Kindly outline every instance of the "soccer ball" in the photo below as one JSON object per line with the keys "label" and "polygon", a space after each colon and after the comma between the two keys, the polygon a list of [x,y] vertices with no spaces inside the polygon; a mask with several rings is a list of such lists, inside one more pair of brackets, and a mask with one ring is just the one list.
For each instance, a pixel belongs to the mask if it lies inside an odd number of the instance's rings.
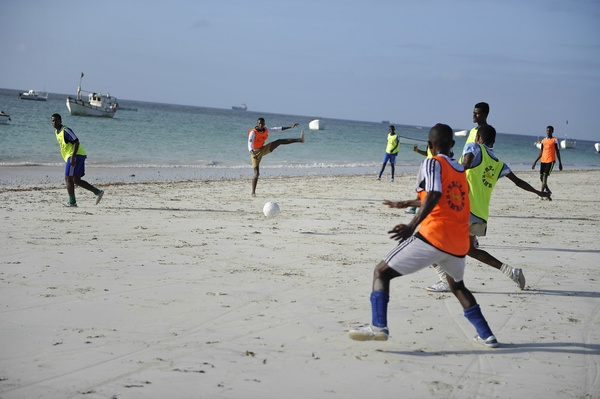
{"label": "soccer ball", "polygon": [[276,217],[280,212],[280,208],[277,202],[268,202],[264,205],[263,210],[263,212],[266,217],[270,219]]}

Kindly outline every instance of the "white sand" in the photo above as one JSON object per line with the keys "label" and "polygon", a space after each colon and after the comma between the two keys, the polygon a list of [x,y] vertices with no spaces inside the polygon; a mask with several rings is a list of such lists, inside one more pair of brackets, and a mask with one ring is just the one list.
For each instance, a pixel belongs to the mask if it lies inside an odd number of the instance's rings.
{"label": "white sand", "polygon": [[[91,193],[78,189],[79,209],[62,207],[67,198],[58,167],[43,185],[17,185],[21,175],[0,186],[1,247],[0,398],[334,398],[392,397],[415,398],[600,398],[600,306],[599,279],[600,171],[557,171],[549,178],[555,201],[542,201],[502,178],[492,199],[488,236],[480,239],[481,247],[506,263],[524,268],[528,288],[522,292],[501,272],[468,258],[466,279],[503,347],[491,350],[470,342],[475,330],[463,316],[462,309],[452,294],[431,294],[422,289],[436,280],[432,269],[393,280],[389,313],[391,336],[387,342],[354,342],[347,338],[348,327],[370,322],[369,296],[373,268],[394,244],[385,232],[411,215],[384,207],[381,200],[414,198],[414,176],[406,175],[378,183],[373,176],[261,178],[257,198],[250,197],[250,180],[199,181],[102,185],[107,194],[97,207]],[[260,213],[266,201],[278,201],[283,212],[269,221]],[[537,187],[538,173],[516,173]],[[88,181],[97,184],[91,167]]]}

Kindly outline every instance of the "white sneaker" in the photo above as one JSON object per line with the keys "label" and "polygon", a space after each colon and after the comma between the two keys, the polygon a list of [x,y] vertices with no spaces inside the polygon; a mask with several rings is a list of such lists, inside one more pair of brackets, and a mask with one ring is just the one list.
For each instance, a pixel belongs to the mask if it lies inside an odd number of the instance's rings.
{"label": "white sneaker", "polygon": [[493,335],[490,336],[486,339],[485,340],[478,335],[474,335],[476,336],[473,338],[475,342],[479,343],[489,348],[495,348],[499,347],[499,344],[495,336]]}
{"label": "white sneaker", "polygon": [[65,205],[63,206],[68,207],[78,207],[77,204],[78,203],[72,203],[68,202],[63,204]]}
{"label": "white sneaker", "polygon": [[431,286],[424,288],[428,291],[433,292],[451,292],[447,283],[443,281],[438,281],[437,283]]}
{"label": "white sneaker", "polygon": [[410,214],[415,214],[416,212],[416,208],[414,207],[410,207],[405,210],[405,213]]}
{"label": "white sneaker", "polygon": [[389,331],[387,327],[382,328],[370,325],[366,326],[360,327],[359,328],[350,330],[348,333],[348,337],[353,340],[360,341],[367,341],[371,340],[378,341],[387,341],[389,336]]}
{"label": "white sneaker", "polygon": [[474,241],[474,248],[477,248],[475,249],[479,248],[479,240],[478,242],[477,236],[475,236]]}
{"label": "white sneaker", "polygon": [[513,268],[512,273],[511,279],[518,285],[521,290],[525,289],[526,282],[522,269],[518,268]]}

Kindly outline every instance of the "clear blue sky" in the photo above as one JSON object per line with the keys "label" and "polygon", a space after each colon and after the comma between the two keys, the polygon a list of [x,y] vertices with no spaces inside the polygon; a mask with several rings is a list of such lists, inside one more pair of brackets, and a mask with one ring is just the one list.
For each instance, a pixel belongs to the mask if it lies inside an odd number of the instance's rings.
{"label": "clear blue sky", "polygon": [[0,87],[25,90],[29,88],[75,94],[81,72],[85,73],[83,89],[110,93],[117,98],[223,108],[244,102],[254,111],[372,121],[389,120],[393,122],[429,126],[442,121],[457,129],[472,127],[471,114],[474,103],[486,100],[492,108],[488,121],[501,132],[543,136],[547,124],[553,124],[560,139],[567,131],[572,138],[600,141],[600,0],[361,0],[248,0],[146,1],[4,0],[0,14],[0,36],[2,40],[0,63]]}

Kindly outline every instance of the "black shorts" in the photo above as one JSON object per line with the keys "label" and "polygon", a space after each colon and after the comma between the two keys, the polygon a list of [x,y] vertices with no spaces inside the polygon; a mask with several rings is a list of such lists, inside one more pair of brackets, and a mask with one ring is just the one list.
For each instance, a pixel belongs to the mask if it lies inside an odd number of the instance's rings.
{"label": "black shorts", "polygon": [[552,163],[541,163],[540,170],[540,174],[543,175],[550,175],[551,171],[552,172],[554,164],[554,162],[550,162]]}

